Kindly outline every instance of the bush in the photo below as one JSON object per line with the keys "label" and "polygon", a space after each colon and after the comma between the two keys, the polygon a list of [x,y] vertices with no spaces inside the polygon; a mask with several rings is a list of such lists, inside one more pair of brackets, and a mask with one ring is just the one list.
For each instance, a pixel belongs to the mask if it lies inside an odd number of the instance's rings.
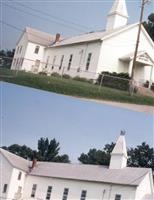
{"label": "bush", "polygon": [[81,77],[77,76],[73,78],[73,80],[85,82],[92,83],[92,80],[87,79],[83,77]]}
{"label": "bush", "polygon": [[154,91],[154,83],[152,83],[151,88],[152,91]]}
{"label": "bush", "polygon": [[50,75],[56,77],[58,78],[62,76],[56,72],[54,72]]}
{"label": "bush", "polygon": [[[119,73],[119,74],[115,72],[112,73],[108,72],[102,72],[99,76],[97,80],[97,84],[101,84],[102,76],[104,75],[102,83],[103,86],[105,86],[117,89],[123,90],[125,91],[129,89],[129,82],[130,78],[128,74],[129,73]],[[124,78],[122,79],[117,79],[119,78]]]}
{"label": "bush", "polygon": [[47,73],[42,71],[38,73],[41,75],[47,75]]}
{"label": "bush", "polygon": [[147,81],[144,83],[144,87],[147,88],[149,87],[149,81]]}
{"label": "bush", "polygon": [[62,77],[66,79],[71,79],[71,77],[67,74],[63,74],[63,76]]}

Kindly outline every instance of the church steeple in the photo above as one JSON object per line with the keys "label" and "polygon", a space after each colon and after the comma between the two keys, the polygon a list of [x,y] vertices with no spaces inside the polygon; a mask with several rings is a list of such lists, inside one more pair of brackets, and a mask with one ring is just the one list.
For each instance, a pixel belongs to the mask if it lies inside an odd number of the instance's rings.
{"label": "church steeple", "polygon": [[125,139],[125,132],[123,131],[121,131],[120,135],[111,154],[110,164],[109,168],[112,169],[119,169],[123,168],[127,166],[127,151]]}
{"label": "church steeple", "polygon": [[123,26],[127,24],[128,16],[126,5],[126,4],[125,0],[115,0],[115,1],[107,17],[107,21],[106,30],[112,30],[119,27]]}

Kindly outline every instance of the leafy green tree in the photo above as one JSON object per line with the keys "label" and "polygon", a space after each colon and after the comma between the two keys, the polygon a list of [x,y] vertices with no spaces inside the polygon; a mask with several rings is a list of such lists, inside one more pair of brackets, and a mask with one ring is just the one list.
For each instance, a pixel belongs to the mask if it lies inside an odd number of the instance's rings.
{"label": "leafy green tree", "polygon": [[128,162],[128,166],[135,167],[143,167],[152,168],[154,171],[154,149],[152,148],[150,148],[150,146],[144,142],[140,145],[139,145],[135,148],[130,148],[128,152],[128,158],[129,156]]}
{"label": "leafy green tree", "polygon": [[13,58],[15,50],[16,49],[11,49],[13,50],[0,50],[0,67],[6,68],[10,68],[11,66],[11,65]]}
{"label": "leafy green tree", "polygon": [[105,165],[109,165],[110,157],[110,153],[111,153],[113,149],[115,144],[113,143],[109,144],[106,144],[104,148],[103,149],[103,150],[92,149],[91,148],[87,154],[82,153],[78,159],[81,163],[86,164],[96,164]]}
{"label": "leafy green tree", "polygon": [[17,144],[13,144],[13,145],[8,146],[10,147],[3,146],[2,148],[11,152],[17,155],[26,159],[29,159],[27,158],[32,159],[33,157],[34,151],[30,148],[25,145],[21,146]]}
{"label": "leafy green tree", "polygon": [[[128,160],[127,165],[133,167],[141,167],[152,168],[153,172],[154,170],[154,149],[144,142],[142,144],[137,146],[138,147],[128,149]],[[110,155],[113,149],[115,144],[113,143],[109,144],[106,144],[103,150],[92,149],[91,148],[87,154],[82,153],[78,159],[81,163],[86,164],[94,164],[107,165],[108,167],[110,160]]]}
{"label": "leafy green tree", "polygon": [[144,26],[147,31],[154,42],[154,13],[151,13],[148,17],[148,21],[143,23]]}
{"label": "leafy green tree", "polygon": [[54,139],[50,140],[50,142],[48,138],[40,138],[38,141],[38,150],[33,150],[25,145],[21,146],[17,144],[14,144],[8,147],[4,146],[2,148],[11,152],[26,159],[28,158],[31,159],[35,158],[39,161],[57,162],[70,163],[69,156],[65,154],[63,155],[59,155],[60,146],[59,142],[58,142]]}

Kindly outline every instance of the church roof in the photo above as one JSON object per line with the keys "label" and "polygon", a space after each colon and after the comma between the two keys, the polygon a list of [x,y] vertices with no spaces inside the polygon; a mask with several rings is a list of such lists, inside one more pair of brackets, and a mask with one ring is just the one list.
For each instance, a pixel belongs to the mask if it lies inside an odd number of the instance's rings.
{"label": "church roof", "polygon": [[[50,177],[62,179],[78,180],[83,181],[100,182],[118,184],[136,186],[140,184],[144,177],[147,173],[151,173],[151,170],[147,168],[140,168],[128,167],[121,169],[109,169],[108,167],[104,166],[95,165],[73,164],[60,163],[48,162],[37,162],[36,166],[29,174],[29,175],[46,177]],[[27,172],[27,174],[29,170],[29,166],[30,162],[24,159],[5,150],[1,149],[0,148],[0,153],[7,159],[14,168],[17,168]]]}
{"label": "church roof", "polygon": [[109,13],[109,15],[116,14],[117,14],[128,17],[128,12],[127,11],[126,4],[125,0],[116,0],[113,5]]}
{"label": "church roof", "polygon": [[35,28],[26,27],[25,30],[26,34],[27,32],[28,41],[38,44],[46,46],[50,45],[54,40],[55,38],[55,36],[48,33],[44,32],[34,29]]}
{"label": "church roof", "polygon": [[13,167],[20,169],[26,172],[28,172],[28,169],[29,161],[12,153],[1,148],[0,147],[0,152],[8,161]]}
{"label": "church roof", "polygon": [[67,38],[65,38],[59,42],[58,42],[55,44],[51,46],[48,46],[52,48],[53,47],[57,47],[67,45],[71,45],[79,43],[91,42],[96,41],[100,41],[113,35],[128,29],[130,28],[138,25],[138,23],[136,23],[134,24],[128,25],[113,29],[114,30],[107,30],[107,31],[105,30],[101,31],[91,32],[79,35]]}

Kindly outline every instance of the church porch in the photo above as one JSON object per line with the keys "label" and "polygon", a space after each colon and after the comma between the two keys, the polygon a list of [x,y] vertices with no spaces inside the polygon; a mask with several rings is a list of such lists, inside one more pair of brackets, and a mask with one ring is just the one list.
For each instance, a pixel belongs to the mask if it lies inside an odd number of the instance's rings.
{"label": "church porch", "polygon": [[[150,87],[154,81],[154,69],[153,71],[154,66],[154,62],[151,57],[150,57],[148,53],[141,51],[137,54],[135,69],[134,72],[134,79],[137,83],[138,85],[143,86],[148,80],[149,84],[149,89]],[[125,62],[125,66],[127,62],[127,68],[129,76],[131,76],[132,72],[132,68],[134,55],[132,52],[131,54],[124,56],[121,59],[120,57],[120,61]]]}

